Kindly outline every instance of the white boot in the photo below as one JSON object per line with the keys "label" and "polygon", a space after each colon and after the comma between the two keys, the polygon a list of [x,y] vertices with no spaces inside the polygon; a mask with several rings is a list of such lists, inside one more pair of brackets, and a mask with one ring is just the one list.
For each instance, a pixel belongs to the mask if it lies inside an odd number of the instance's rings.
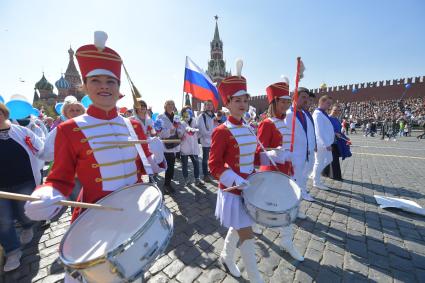
{"label": "white boot", "polygon": [[220,261],[231,274],[232,276],[236,277],[240,277],[241,275],[240,271],[235,262],[235,255],[237,244],[239,240],[238,232],[234,229],[233,228],[229,228],[228,232],[225,239],[223,249],[220,256]]}
{"label": "white boot", "polygon": [[252,239],[248,239],[243,242],[240,246],[240,251],[248,276],[250,282],[255,283],[264,283],[264,282],[258,270],[255,252],[254,240]]}
{"label": "white boot", "polygon": [[282,249],[283,249],[291,255],[295,260],[300,261],[304,261],[304,258],[299,252],[294,245],[293,242],[292,238],[293,234],[293,229],[292,225],[288,225],[290,226],[282,227],[281,230],[281,241],[280,245]]}

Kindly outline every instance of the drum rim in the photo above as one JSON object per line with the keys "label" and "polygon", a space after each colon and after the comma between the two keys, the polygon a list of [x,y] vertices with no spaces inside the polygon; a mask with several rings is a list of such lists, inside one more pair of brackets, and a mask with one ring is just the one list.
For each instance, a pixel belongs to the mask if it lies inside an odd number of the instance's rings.
{"label": "drum rim", "polygon": [[[174,232],[174,224],[173,226],[174,220],[174,216],[170,210],[165,206],[163,204],[161,209],[158,213],[162,211],[162,208],[166,208],[164,209],[169,213],[171,217],[172,225],[169,225],[170,231],[167,236],[161,247],[154,253],[155,256],[152,255],[152,258],[155,259],[166,250],[170,242]],[[130,282],[133,281],[138,278],[144,273],[153,265],[153,261],[152,261],[144,265],[138,272],[137,272],[129,277],[128,279]]]}
{"label": "drum rim", "polygon": [[[302,198],[300,198],[297,203],[297,204],[285,210],[279,211],[269,211],[258,207],[250,202],[248,202],[249,204],[257,209],[268,213],[277,214],[283,214],[288,211],[292,210],[296,207],[300,205],[301,199]],[[290,176],[279,171],[258,171],[248,176],[247,179],[249,182],[250,177],[261,173],[270,172],[280,174],[285,176],[288,177],[289,181],[294,183],[298,188],[300,191],[301,193],[301,190],[294,180],[291,179]],[[242,189],[241,193],[243,201],[244,206],[246,209],[244,191]]]}
{"label": "drum rim", "polygon": [[160,211],[163,205],[163,196],[160,190],[156,184],[150,183],[137,183],[135,184],[123,187],[112,192],[106,196],[98,200],[96,203],[113,195],[123,190],[129,189],[141,185],[149,185],[154,187],[158,190],[160,197],[160,201],[151,218],[135,233],[130,237],[123,243],[115,247],[111,250],[97,257],[90,260],[78,263],[72,262],[66,259],[63,253],[63,247],[65,240],[70,232],[71,232],[72,226],[82,219],[81,217],[90,211],[87,209],[81,214],[65,233],[60,243],[59,250],[59,257],[62,262],[67,266],[76,269],[85,269],[107,261],[110,256],[116,254],[118,250],[121,250],[130,244],[135,238],[140,237],[140,233],[139,232],[152,224],[154,216]]}

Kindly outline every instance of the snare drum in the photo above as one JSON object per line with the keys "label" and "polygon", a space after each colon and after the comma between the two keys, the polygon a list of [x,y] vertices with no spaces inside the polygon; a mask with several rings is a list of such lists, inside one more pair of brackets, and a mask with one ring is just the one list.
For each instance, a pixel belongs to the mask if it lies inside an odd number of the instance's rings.
{"label": "snare drum", "polygon": [[265,171],[252,174],[247,179],[251,185],[242,191],[242,194],[244,206],[247,212],[253,219],[257,223],[267,227],[281,227],[290,225],[296,219],[301,199],[301,191],[297,184],[285,174],[275,171]]}
{"label": "snare drum", "polygon": [[159,189],[151,184],[136,184],[115,191],[97,202],[102,205],[123,208],[123,211],[109,211],[89,209],[79,216],[66,233],[63,238],[60,245],[60,259],[64,263],[66,271],[75,277],[81,275],[86,282],[100,282],[104,283],[115,282],[130,282],[142,276],[157,257],[164,251],[170,240],[173,230],[173,216],[163,203],[162,195]]}

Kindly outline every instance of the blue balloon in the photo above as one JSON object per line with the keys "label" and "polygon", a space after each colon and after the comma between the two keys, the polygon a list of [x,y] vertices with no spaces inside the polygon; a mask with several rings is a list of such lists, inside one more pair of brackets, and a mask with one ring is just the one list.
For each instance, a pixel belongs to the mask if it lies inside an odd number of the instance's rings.
{"label": "blue balloon", "polygon": [[40,115],[40,111],[38,109],[34,108],[33,107],[33,112],[31,114],[37,117]]}
{"label": "blue balloon", "polygon": [[62,107],[63,107],[63,103],[61,101],[59,104],[58,102],[55,106],[55,110],[58,115],[61,115]]}
{"label": "blue balloon", "polygon": [[356,94],[357,92],[358,94],[358,89],[354,88],[353,87],[352,93]]}
{"label": "blue balloon", "polygon": [[86,95],[82,98],[81,102],[86,109],[92,104],[92,102],[89,96],[87,95]]}
{"label": "blue balloon", "polygon": [[3,97],[0,95],[0,103],[3,103],[3,105],[5,101]]}
{"label": "blue balloon", "polygon": [[152,116],[152,120],[155,121],[157,120],[157,115],[158,117],[159,113],[153,113]]}
{"label": "blue balloon", "polygon": [[191,109],[187,109],[188,115],[189,113],[189,118],[193,118],[194,116],[193,111]]}
{"label": "blue balloon", "polygon": [[10,100],[10,101],[6,103],[6,107],[9,109],[10,113],[10,119],[22,119],[27,117],[33,113],[33,109],[32,105],[28,102],[21,100]]}
{"label": "blue balloon", "polygon": [[154,129],[157,131],[161,131],[162,129],[162,120],[156,120],[154,123]]}
{"label": "blue balloon", "polygon": [[406,89],[410,89],[411,88],[411,84],[409,83],[408,82],[405,86]]}

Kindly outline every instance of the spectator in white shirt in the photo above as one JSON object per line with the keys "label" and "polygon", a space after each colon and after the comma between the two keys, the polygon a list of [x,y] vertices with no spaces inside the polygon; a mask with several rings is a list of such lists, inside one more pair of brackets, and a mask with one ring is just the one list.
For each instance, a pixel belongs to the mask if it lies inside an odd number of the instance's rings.
{"label": "spectator in white shirt", "polygon": [[207,100],[209,101],[205,101],[204,107],[204,111],[198,116],[197,121],[197,126],[198,124],[200,142],[202,147],[202,164],[203,178],[205,182],[211,182],[212,180],[209,173],[208,167],[208,163],[209,155],[211,144],[211,136],[214,129],[217,125],[216,121],[215,123],[216,118],[213,111],[213,104],[211,100]]}

